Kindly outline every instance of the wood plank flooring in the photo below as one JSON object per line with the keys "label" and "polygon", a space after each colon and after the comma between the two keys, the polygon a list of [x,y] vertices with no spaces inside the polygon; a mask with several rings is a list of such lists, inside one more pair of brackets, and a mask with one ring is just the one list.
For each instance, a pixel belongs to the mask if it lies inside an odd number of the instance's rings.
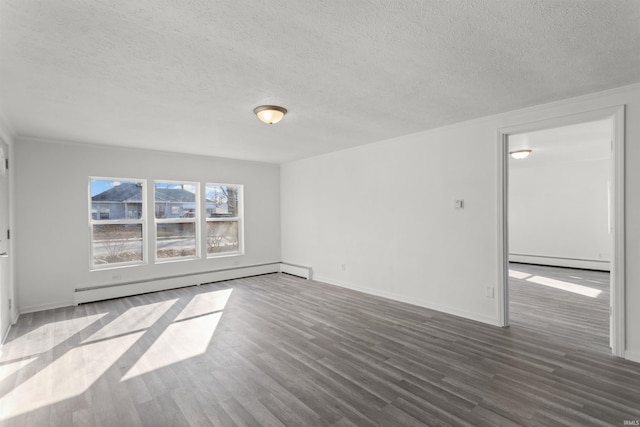
{"label": "wood plank flooring", "polygon": [[509,294],[510,323],[512,328],[525,329],[532,333],[543,332],[546,336],[549,343],[567,342],[594,351],[610,354],[609,341],[609,322],[610,276],[608,272],[516,263],[510,263]]}
{"label": "wood plank flooring", "polygon": [[[211,425],[320,426],[420,426],[424,425],[487,426],[541,425],[620,426],[627,420],[640,420],[640,365],[607,355],[600,335],[587,344],[577,339],[566,339],[580,324],[573,325],[568,333],[546,321],[555,317],[563,325],[570,324],[563,313],[551,314],[530,307],[527,301],[535,297],[512,283],[513,327],[502,329],[425,309],[282,274],[273,274],[23,315],[12,329],[0,357],[0,415],[2,426],[207,426]],[[521,272],[531,277],[543,276],[543,272]],[[539,326],[527,324],[529,318]]]}

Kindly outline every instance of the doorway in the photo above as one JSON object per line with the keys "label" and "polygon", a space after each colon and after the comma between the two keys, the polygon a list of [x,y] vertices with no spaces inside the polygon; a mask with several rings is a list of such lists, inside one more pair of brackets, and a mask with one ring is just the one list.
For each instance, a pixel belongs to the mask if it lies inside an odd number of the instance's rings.
{"label": "doorway", "polygon": [[9,205],[10,200],[9,193],[9,174],[7,168],[7,161],[9,149],[7,144],[0,138],[0,342],[2,342],[9,327],[11,319],[11,274],[10,270],[11,266],[9,256],[10,250],[9,237],[9,214],[10,210]]}
{"label": "doorway", "polygon": [[[624,228],[624,180],[624,151],[623,137],[624,121],[624,107],[621,106],[506,128],[499,131],[499,149],[500,161],[499,188],[501,196],[499,200],[499,267],[498,299],[499,321],[501,326],[509,326],[509,268],[510,252],[520,256],[520,261],[532,263],[557,265],[569,262],[569,267],[588,268],[604,264],[609,257],[611,273],[609,286],[610,300],[609,307],[610,319],[610,347],[613,355],[624,357]],[[607,213],[607,224],[610,232],[608,254],[605,249],[596,250],[595,255],[583,256],[569,256],[570,251],[552,253],[536,252],[529,248],[525,252],[520,245],[520,251],[529,253],[518,253],[510,250],[509,203],[509,152],[527,147],[517,147],[516,143],[523,144],[522,136],[538,132],[581,125],[588,127],[592,123],[605,121],[610,123],[610,147],[605,147],[611,151],[610,183],[607,189],[609,194],[610,206]],[[540,245],[543,238],[533,243]],[[587,261],[592,261],[591,265],[583,263]],[[580,248],[577,253],[586,248]],[[534,255],[533,259],[526,257]]]}

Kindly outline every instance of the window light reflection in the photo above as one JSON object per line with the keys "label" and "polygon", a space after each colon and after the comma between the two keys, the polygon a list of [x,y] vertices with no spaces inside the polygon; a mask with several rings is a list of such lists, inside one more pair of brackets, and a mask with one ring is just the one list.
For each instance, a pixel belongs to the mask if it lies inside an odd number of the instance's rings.
{"label": "window light reflection", "polygon": [[0,400],[0,419],[8,419],[69,398],[82,394],[101,376],[142,336],[143,332],[141,332],[80,346],[72,349],[11,391]]}
{"label": "window light reflection", "polygon": [[528,281],[550,287],[594,298],[598,297],[603,291],[597,289],[585,286],[562,281],[548,278],[540,276],[535,276],[530,278],[526,279]]}
{"label": "window light reflection", "polygon": [[84,341],[84,343],[114,337],[132,332],[149,328],[159,319],[164,315],[169,308],[179,300],[176,299],[166,301],[139,306],[132,307]]}
{"label": "window light reflection", "polygon": [[209,292],[195,295],[188,304],[176,318],[175,320],[178,321],[198,316],[223,310],[227,303],[233,289],[224,289],[222,290]]}
{"label": "window light reflection", "polygon": [[531,274],[530,274],[509,269],[509,277],[510,277],[518,279],[524,279],[531,276]]}
{"label": "window light reflection", "polygon": [[0,381],[2,381],[18,371],[26,366],[36,359],[35,355],[34,357],[29,358],[12,362],[8,362],[0,365]]}
{"label": "window light reflection", "polygon": [[204,353],[208,346],[223,312],[218,312],[207,315],[172,323],[123,377],[122,381],[162,368]]}
{"label": "window light reflection", "polygon": [[582,285],[572,283],[540,276],[536,276],[515,270],[509,269],[509,277],[517,279],[524,280],[534,283],[574,293],[593,298],[598,297],[602,292],[601,290]]}
{"label": "window light reflection", "polygon": [[32,349],[31,355],[47,352],[62,343],[108,314],[108,312],[70,319],[47,323],[28,333],[19,337],[12,341],[12,346],[26,346]]}

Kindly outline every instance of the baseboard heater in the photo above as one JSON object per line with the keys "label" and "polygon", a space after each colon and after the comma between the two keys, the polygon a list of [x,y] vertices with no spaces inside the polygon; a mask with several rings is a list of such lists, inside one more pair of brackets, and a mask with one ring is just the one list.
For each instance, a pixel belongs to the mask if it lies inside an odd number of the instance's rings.
{"label": "baseboard heater", "polygon": [[509,261],[519,263],[545,265],[593,270],[610,271],[610,261],[606,260],[596,260],[573,258],[536,255],[511,253],[509,255]]}
{"label": "baseboard heater", "polygon": [[75,289],[73,297],[74,305],[153,292],[186,287],[220,281],[280,272],[291,274],[308,279],[311,277],[311,268],[285,263],[276,262],[271,263],[228,268],[173,276],[169,276],[122,283],[80,288]]}
{"label": "baseboard heater", "polygon": [[280,262],[280,272],[300,277],[310,280],[312,277],[312,271],[311,267],[294,264],[285,262]]}

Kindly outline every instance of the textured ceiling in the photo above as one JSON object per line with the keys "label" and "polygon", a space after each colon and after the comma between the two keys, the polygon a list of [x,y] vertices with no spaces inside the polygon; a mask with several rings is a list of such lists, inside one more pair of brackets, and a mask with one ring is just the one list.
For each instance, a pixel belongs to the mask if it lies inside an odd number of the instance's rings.
{"label": "textured ceiling", "polygon": [[[640,81],[640,1],[583,0],[405,1],[373,0],[336,1],[298,0],[284,1],[138,0],[134,1],[0,0],[0,110],[16,135],[144,148],[274,162],[285,162],[493,114]],[[270,102],[286,107],[290,113],[276,126],[261,124],[252,113],[254,106]]]}

